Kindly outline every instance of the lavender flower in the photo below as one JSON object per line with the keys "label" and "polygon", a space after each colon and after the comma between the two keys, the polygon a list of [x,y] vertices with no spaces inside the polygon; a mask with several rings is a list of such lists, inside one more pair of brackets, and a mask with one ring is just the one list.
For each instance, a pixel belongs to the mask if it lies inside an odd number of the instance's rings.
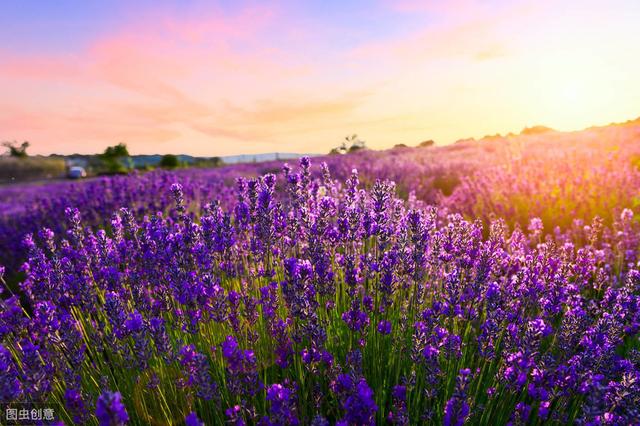
{"label": "lavender flower", "polygon": [[206,425],[200,420],[195,412],[192,412],[186,416],[185,419],[186,426],[202,426]]}
{"label": "lavender flower", "polygon": [[469,383],[471,371],[468,369],[461,369],[456,381],[456,387],[453,395],[447,402],[445,406],[444,413],[443,422],[445,426],[460,426],[464,424],[470,412],[470,407],[466,400],[466,389]]}
{"label": "lavender flower", "polygon": [[0,344],[0,400],[2,401],[11,402],[18,399],[21,395],[23,391],[22,385],[18,377],[18,373],[11,354],[8,349]]}
{"label": "lavender flower", "polygon": [[296,412],[296,403],[295,390],[280,384],[273,384],[267,388],[267,392],[266,399],[271,403],[269,421],[270,422],[275,425],[298,425],[299,423]]}
{"label": "lavender flower", "polygon": [[95,414],[99,422],[100,426],[114,426],[125,425],[129,421],[129,417],[127,413],[126,408],[122,402],[122,397],[120,392],[114,392],[106,391],[101,394],[97,401]]}
{"label": "lavender flower", "polygon": [[186,345],[180,351],[180,363],[185,368],[188,375],[188,385],[195,388],[197,396],[206,400],[211,400],[217,396],[217,385],[212,379],[209,370],[209,364],[206,356],[196,351],[194,345]]}
{"label": "lavender flower", "polygon": [[385,320],[381,320],[378,324],[377,331],[382,334],[387,335],[391,333],[392,326],[390,321]]}

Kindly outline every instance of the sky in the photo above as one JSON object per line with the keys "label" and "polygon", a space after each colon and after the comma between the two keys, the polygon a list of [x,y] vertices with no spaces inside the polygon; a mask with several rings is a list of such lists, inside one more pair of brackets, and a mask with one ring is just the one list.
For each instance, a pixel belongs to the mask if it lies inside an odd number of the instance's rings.
{"label": "sky", "polygon": [[543,125],[567,131],[640,117],[640,0],[511,0],[428,0],[227,2],[142,0],[136,1],[0,0],[0,140],[30,141],[32,154],[96,153],[124,141],[132,154],[179,153],[206,156],[275,152],[324,153],[339,145],[346,135],[357,133],[371,148],[384,149],[400,143],[413,145],[430,138],[443,145],[458,139],[519,131],[526,126]]}

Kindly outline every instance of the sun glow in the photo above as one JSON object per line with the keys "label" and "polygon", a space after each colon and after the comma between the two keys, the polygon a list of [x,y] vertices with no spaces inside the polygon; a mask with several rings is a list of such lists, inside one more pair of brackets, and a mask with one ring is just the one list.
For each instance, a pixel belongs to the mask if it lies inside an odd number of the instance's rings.
{"label": "sun glow", "polygon": [[571,81],[566,84],[558,93],[558,101],[562,104],[567,107],[574,107],[580,104],[584,104],[587,100],[585,93],[576,81]]}

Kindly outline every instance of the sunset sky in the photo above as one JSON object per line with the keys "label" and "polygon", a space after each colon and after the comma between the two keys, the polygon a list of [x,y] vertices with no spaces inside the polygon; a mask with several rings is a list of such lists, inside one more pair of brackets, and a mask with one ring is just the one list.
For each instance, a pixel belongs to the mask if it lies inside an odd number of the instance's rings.
{"label": "sunset sky", "polygon": [[517,131],[538,123],[565,131],[640,117],[640,0],[494,1],[370,1],[262,2],[112,1],[0,1],[0,140],[30,140],[32,153],[93,153],[119,142],[126,142],[132,153],[185,153],[204,156],[272,152],[325,153],[348,134],[357,133],[373,148],[386,148],[398,143],[413,145],[428,138],[444,144],[462,138]]}

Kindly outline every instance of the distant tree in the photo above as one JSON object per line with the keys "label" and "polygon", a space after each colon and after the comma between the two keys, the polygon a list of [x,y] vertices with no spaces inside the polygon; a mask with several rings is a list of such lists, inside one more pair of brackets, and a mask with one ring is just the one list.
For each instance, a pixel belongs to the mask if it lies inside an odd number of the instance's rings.
{"label": "distant tree", "polygon": [[366,149],[366,143],[365,141],[358,138],[357,134],[353,134],[353,135],[345,137],[347,144],[351,144],[347,152],[351,153],[359,150]]}
{"label": "distant tree", "polygon": [[28,141],[25,141],[20,145],[18,147],[17,142],[8,142],[8,141],[1,144],[8,149],[8,154],[12,157],[20,158],[24,158],[28,157],[28,153],[26,151],[30,144]]}
{"label": "distant tree", "polygon": [[102,155],[103,158],[116,158],[129,157],[130,155],[127,148],[126,144],[120,143],[114,146],[107,147]]}
{"label": "distant tree", "polygon": [[358,138],[357,133],[352,135],[346,136],[344,140],[339,147],[336,147],[330,150],[329,155],[341,154],[345,154],[354,152],[362,149],[366,149],[366,142]]}
{"label": "distant tree", "polygon": [[99,156],[102,161],[105,172],[109,174],[115,174],[126,173],[129,169],[133,168],[133,165],[126,144],[120,142],[118,145],[107,147],[104,152],[104,153]]}
{"label": "distant tree", "polygon": [[418,145],[418,147],[423,148],[430,147],[434,145],[436,143],[432,140],[426,140],[422,142]]}
{"label": "distant tree", "polygon": [[399,143],[399,144],[394,145],[394,148],[405,148],[409,147],[407,145],[403,143]]}
{"label": "distant tree", "polygon": [[179,159],[176,155],[172,154],[165,154],[161,159],[159,164],[161,167],[170,169],[177,168],[180,164]]}

